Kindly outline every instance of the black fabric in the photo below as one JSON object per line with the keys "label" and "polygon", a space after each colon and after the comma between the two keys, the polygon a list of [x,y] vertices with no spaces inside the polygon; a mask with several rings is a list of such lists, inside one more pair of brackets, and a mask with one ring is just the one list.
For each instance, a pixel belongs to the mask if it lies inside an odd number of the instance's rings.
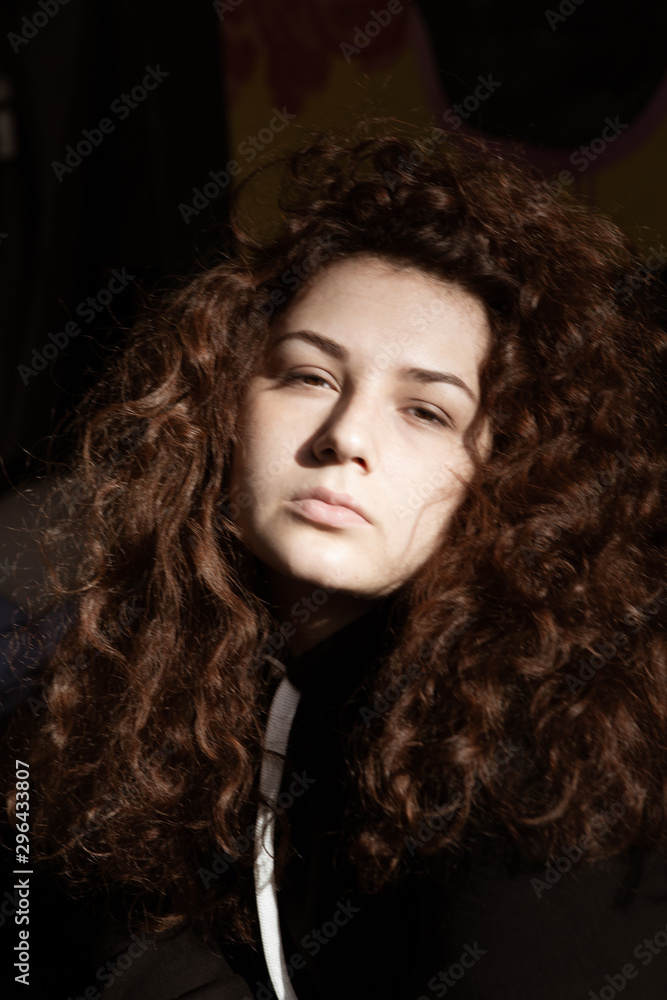
{"label": "black fabric", "polygon": [[[176,17],[158,0],[60,3],[42,1],[49,15],[36,0],[5,0],[0,6],[0,77],[3,83],[2,138],[0,145],[0,211],[5,239],[0,239],[0,451],[4,462],[2,488],[24,477],[27,469],[39,472],[47,451],[44,439],[59,430],[51,458],[68,460],[70,444],[58,419],[76,407],[79,395],[99,380],[107,351],[119,349],[125,341],[124,325],[130,326],[144,302],[143,288],[150,288],[160,279],[171,286],[174,274],[189,273],[198,257],[223,250],[225,237],[215,222],[227,219],[227,189],[204,210],[184,218],[179,206],[191,206],[193,198],[230,159],[220,16],[211,3],[180,5]],[[116,271],[132,279],[100,313],[78,308],[107,288]],[[164,77],[144,99],[126,104],[122,97],[141,87],[149,66]],[[55,356],[45,349],[50,336],[62,338],[67,321],[76,321],[79,330]],[[87,133],[98,136],[95,147],[80,159],[76,151]],[[100,123],[106,119],[113,131],[100,133]],[[39,19],[47,25],[34,31]]]}
{"label": "black fabric", "polygon": [[[359,687],[386,640],[388,605],[386,601],[300,657],[284,656],[289,679],[302,691],[289,742],[279,803],[290,820],[292,852],[278,894],[284,952],[298,1000],[429,1000],[450,996],[458,1000],[584,1000],[663,1000],[667,994],[667,864],[661,855],[636,851],[603,864],[587,865],[585,856],[559,859],[549,870],[523,859],[491,823],[481,827],[457,856],[443,853],[423,862],[394,887],[374,896],[362,894],[340,848],[340,833],[348,799],[343,735],[358,721],[365,702]],[[106,1000],[272,1000],[274,995],[261,952],[220,943],[214,954],[198,942],[188,927],[152,943],[129,938],[121,920],[110,921],[106,907],[83,910],[61,895],[48,900],[52,887],[38,893],[36,884],[31,906],[37,923],[30,929],[36,957],[34,988],[21,994],[51,1000],[81,997],[92,984]],[[119,959],[133,945],[137,960]],[[99,977],[103,969],[114,972],[113,983]]]}
{"label": "black fabric", "polygon": [[111,903],[105,895],[81,901],[72,899],[57,882],[42,872],[30,876],[30,968],[28,985],[16,983],[13,950],[18,941],[18,929],[13,919],[17,901],[11,888],[17,880],[5,874],[0,927],[1,958],[0,965],[0,997],[25,997],[29,1000],[180,1000],[250,1000],[252,993],[218,948],[215,953],[200,943],[188,927],[154,938],[142,932],[127,930],[119,896]]}
{"label": "black fabric", "polygon": [[142,934],[117,937],[109,959],[103,945],[109,942],[109,935],[97,942],[98,950],[106,957],[100,958],[96,973],[102,995],[110,1000],[179,1000],[185,998],[195,1000],[249,1000],[249,991],[245,981],[234,973],[226,959],[202,945],[188,927],[176,933],[153,940]]}
{"label": "black fabric", "polygon": [[[385,1000],[429,1000],[450,995],[458,1000],[565,1000],[576,997],[605,1000],[618,993],[637,1000],[663,1000],[667,994],[667,865],[661,855],[637,852],[604,864],[586,865],[585,854],[573,861],[564,855],[546,876],[545,867],[523,859],[491,822],[469,838],[459,857],[446,853],[424,862],[396,886],[372,897],[361,894],[340,850],[340,832],[347,799],[343,733],[360,720],[365,701],[357,687],[381,651],[390,603],[386,602],[298,658],[285,656],[288,677],[303,692],[292,728],[281,791],[288,811],[295,853],[285,871],[279,899],[284,954],[299,1000],[381,997]],[[258,1000],[271,997],[261,964],[251,955],[241,967]]]}

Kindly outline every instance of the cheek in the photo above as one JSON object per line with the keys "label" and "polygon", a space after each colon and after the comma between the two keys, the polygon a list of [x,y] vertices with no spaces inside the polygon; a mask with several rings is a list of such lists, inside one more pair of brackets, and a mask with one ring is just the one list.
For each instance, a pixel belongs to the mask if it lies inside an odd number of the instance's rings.
{"label": "cheek", "polygon": [[273,414],[266,412],[268,408],[255,405],[244,414],[243,422],[238,424],[238,445],[235,455],[232,479],[237,488],[242,488],[260,503],[268,502],[276,493],[283,493],[288,484],[286,480],[291,479],[296,451],[299,447],[297,435]]}
{"label": "cheek", "polygon": [[388,480],[387,496],[390,500],[391,508],[401,521],[412,519],[443,520],[451,508],[459,503],[465,491],[465,483],[470,471],[470,462],[464,448],[457,448],[454,453],[450,452],[435,464],[431,462],[417,463],[413,454],[407,462],[393,462]]}
{"label": "cheek", "polygon": [[462,491],[455,492],[454,488],[450,487],[446,494],[443,490],[434,490],[432,496],[424,497],[428,489],[423,489],[421,495],[414,491],[406,504],[398,513],[394,537],[401,539],[400,548],[406,558],[413,566],[419,564],[429,557],[439,546],[445,534],[451,518],[463,495]]}

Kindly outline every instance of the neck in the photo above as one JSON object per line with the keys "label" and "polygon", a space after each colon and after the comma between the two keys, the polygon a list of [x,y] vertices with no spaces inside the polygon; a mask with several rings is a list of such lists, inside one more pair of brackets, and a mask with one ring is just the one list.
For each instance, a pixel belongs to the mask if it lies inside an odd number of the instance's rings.
{"label": "neck", "polygon": [[267,567],[265,573],[266,579],[273,602],[274,612],[282,630],[287,637],[290,650],[297,656],[307,651],[351,622],[362,616],[379,602],[382,598],[366,599],[350,594],[287,578]]}

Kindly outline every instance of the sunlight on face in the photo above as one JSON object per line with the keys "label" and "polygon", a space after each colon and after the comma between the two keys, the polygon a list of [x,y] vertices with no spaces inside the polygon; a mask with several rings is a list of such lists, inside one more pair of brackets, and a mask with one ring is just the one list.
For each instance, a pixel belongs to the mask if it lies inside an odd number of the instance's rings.
{"label": "sunlight on face", "polygon": [[[299,295],[272,329],[263,370],[252,378],[244,394],[237,427],[238,441],[232,469],[231,494],[241,509],[238,520],[247,547],[269,568],[288,580],[331,587],[365,598],[377,598],[393,592],[414,574],[434,551],[452,514],[462,500],[472,465],[461,440],[478,409],[480,364],[490,343],[490,332],[484,305],[467,291],[414,269],[399,269],[370,257],[355,257],[329,266]],[[306,497],[318,488],[347,495]],[[342,500],[358,510],[326,501]]]}

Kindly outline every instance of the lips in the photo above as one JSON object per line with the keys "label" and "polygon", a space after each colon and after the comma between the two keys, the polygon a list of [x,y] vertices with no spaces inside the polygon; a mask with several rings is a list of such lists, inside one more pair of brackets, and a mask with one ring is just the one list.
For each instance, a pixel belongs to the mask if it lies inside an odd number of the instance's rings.
{"label": "lips", "polygon": [[322,487],[315,487],[299,493],[293,500],[300,510],[316,520],[321,520],[326,523],[337,524],[371,523],[370,519],[365,510],[350,494],[332,491]]}

